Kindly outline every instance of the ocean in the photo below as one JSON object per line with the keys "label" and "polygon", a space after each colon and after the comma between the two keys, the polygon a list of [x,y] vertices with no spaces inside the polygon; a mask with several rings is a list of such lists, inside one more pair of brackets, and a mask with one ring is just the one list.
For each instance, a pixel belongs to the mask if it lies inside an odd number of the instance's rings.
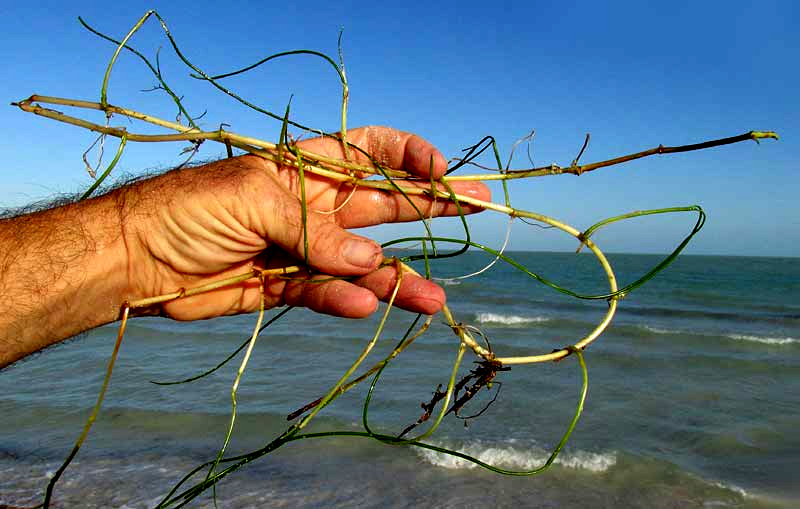
{"label": "ocean", "polygon": [[[660,275],[624,298],[608,331],[584,351],[590,385],[582,417],[552,468],[534,477],[504,477],[450,456],[415,447],[387,445],[362,437],[335,436],[292,442],[230,474],[216,486],[217,507],[531,507],[536,508],[609,507],[718,507],[761,508],[800,507],[800,259],[682,255]],[[248,315],[184,324],[157,318],[136,318],[129,326],[102,411],[84,446],[55,489],[55,507],[153,507],[188,471],[215,457],[227,430],[231,408],[230,390],[241,356],[211,376],[183,385],[159,386],[149,381],[184,379],[216,365],[248,338],[257,317]],[[47,481],[71,449],[96,398],[117,331],[114,325],[103,327],[0,371],[0,506],[30,506],[40,502]],[[256,345],[238,391],[238,422],[228,451],[231,455],[261,448],[287,428],[286,414],[322,395],[346,369],[373,334],[378,319],[344,320],[293,309],[263,332]],[[544,462],[570,422],[581,390],[581,372],[575,355],[556,363],[519,366],[499,373],[491,390],[484,389],[462,414],[479,413],[496,393],[497,398],[480,416],[466,421],[448,415],[428,443],[465,452],[493,465],[515,470],[533,469]],[[477,277],[443,282],[456,320],[481,328],[499,356],[545,353],[578,341],[604,316],[606,302],[577,300],[556,292],[501,263]],[[373,393],[368,422],[374,431],[393,435],[417,420],[438,384],[446,384],[459,344],[439,315],[426,333],[387,367]],[[551,280],[581,293],[604,293],[603,276],[592,254],[514,252],[509,255]],[[310,425],[311,432],[360,430],[366,383],[327,406]],[[609,255],[622,285],[634,280],[662,259],[658,255]],[[383,336],[365,366],[371,365],[392,349],[414,316],[394,310]],[[478,252],[434,263],[435,276],[451,277],[477,270],[491,260]],[[189,507],[214,507],[210,490]],[[462,374],[475,367],[470,357],[462,364]]]}

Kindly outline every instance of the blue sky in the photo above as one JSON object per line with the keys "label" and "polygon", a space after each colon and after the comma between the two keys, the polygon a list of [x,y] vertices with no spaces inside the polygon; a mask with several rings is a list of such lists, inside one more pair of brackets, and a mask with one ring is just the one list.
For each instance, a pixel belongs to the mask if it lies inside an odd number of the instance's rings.
{"label": "blue sky", "polygon": [[[279,51],[307,48],[335,55],[338,30],[344,27],[344,51],[351,91],[349,125],[383,124],[418,133],[435,143],[448,158],[488,134],[495,136],[504,159],[515,140],[536,128],[532,154],[535,164],[570,164],[588,131],[593,138],[581,162],[589,162],[657,146],[686,144],[758,130],[775,130],[782,136],[780,142],[746,143],[699,152],[647,159],[585,175],[549,177],[513,184],[510,197],[515,206],[553,216],[582,229],[608,216],[641,209],[699,204],[708,212],[708,224],[687,251],[696,254],[800,256],[800,216],[798,171],[800,100],[797,92],[800,12],[793,2],[672,2],[656,6],[643,2],[552,4],[533,2],[427,2],[423,7],[413,3],[349,2],[249,2],[130,2],[113,4],[94,2],[13,3],[2,6],[3,75],[0,90],[6,104],[34,93],[97,100],[103,73],[114,47],[83,30],[76,20],[78,14],[109,35],[122,36],[148,8],[157,7],[188,56],[210,72],[229,71]],[[36,117],[6,105],[0,116],[0,145],[7,161],[0,168],[0,206],[16,206],[55,194],[80,190],[90,184],[80,157],[94,137],[78,129]],[[228,81],[232,88],[270,110],[281,112],[293,93],[293,118],[307,125],[336,131],[339,119],[339,88],[333,71],[312,57],[292,57]],[[165,76],[195,114],[208,110],[202,124],[212,130],[224,121],[234,131],[276,140],[279,124],[251,113],[188,76],[174,58],[156,24],[149,22],[131,43],[151,57],[160,46]],[[598,233],[597,242],[609,252],[668,252],[695,223],[691,215],[636,220]],[[175,115],[162,94],[139,92],[155,82],[137,60],[126,56],[112,74],[109,101],[169,118]],[[180,146],[138,145],[127,149],[119,169],[132,173],[145,169],[166,169],[180,161]],[[572,239],[520,223],[513,226],[512,249],[564,250],[575,247]],[[491,246],[500,245],[506,221],[495,214],[472,219],[475,237]],[[381,241],[420,229],[390,227],[368,232]],[[438,234],[457,232],[451,220],[436,226]],[[220,147],[208,146],[202,157],[222,155]],[[512,167],[529,167],[523,150]]]}

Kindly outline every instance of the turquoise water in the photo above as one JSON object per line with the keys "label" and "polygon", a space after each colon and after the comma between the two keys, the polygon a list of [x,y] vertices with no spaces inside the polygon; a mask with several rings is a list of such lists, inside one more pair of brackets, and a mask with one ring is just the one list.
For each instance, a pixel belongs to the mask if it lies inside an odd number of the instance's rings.
{"label": "turquoise water", "polygon": [[[230,475],[216,489],[221,507],[482,507],[793,507],[800,504],[800,329],[800,267],[796,259],[683,256],[653,281],[624,298],[611,328],[586,351],[590,387],[584,415],[553,469],[533,478],[502,477],[453,459],[417,449],[392,447],[358,438],[338,437],[292,443]],[[156,386],[147,381],[188,377],[216,364],[246,339],[256,320],[251,315],[194,323],[178,323],[160,319],[135,319],[129,327],[104,408],[86,445],[55,490],[60,507],[152,507],[186,472],[215,456],[229,422],[230,388],[239,360],[204,380],[177,386]],[[116,334],[115,327],[105,327],[0,372],[0,505],[36,504],[47,479],[70,450],[95,399]],[[320,396],[347,368],[374,331],[375,320],[340,320],[295,309],[261,335],[239,391],[239,419],[231,453],[259,449],[286,428],[285,414]],[[429,442],[461,450],[504,468],[530,469],[542,464],[572,417],[580,388],[580,374],[575,358],[556,363],[516,367],[497,376],[503,387],[493,406],[465,427],[463,421],[448,418]],[[550,290],[502,264],[472,279],[444,282],[456,319],[482,328],[499,356],[541,353],[576,342],[604,316],[605,301],[578,301]],[[438,316],[429,331],[388,367],[375,393],[369,422],[377,431],[396,433],[414,421],[438,384],[446,382],[458,343]],[[546,277],[581,292],[603,292],[603,275],[589,254],[513,253],[513,257]],[[358,430],[365,391],[355,389],[324,410],[313,430]],[[621,283],[630,282],[661,259],[651,255],[611,255]],[[444,278],[477,270],[491,260],[477,254],[435,264],[434,273]],[[389,351],[413,317],[398,311],[373,357]],[[193,502],[196,508],[213,504],[208,497]]]}

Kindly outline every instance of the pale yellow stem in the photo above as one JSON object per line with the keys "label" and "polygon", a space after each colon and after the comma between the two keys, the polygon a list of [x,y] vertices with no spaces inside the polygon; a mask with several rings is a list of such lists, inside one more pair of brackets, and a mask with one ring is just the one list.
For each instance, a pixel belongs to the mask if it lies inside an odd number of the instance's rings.
{"label": "pale yellow stem", "polygon": [[273,269],[260,269],[254,268],[250,272],[242,274],[206,284],[198,287],[187,289],[183,289],[167,294],[145,298],[127,303],[131,309],[148,307],[154,305],[208,292],[216,289],[240,283],[253,278],[286,275],[298,272],[302,269],[298,266],[290,266],[288,267]]}

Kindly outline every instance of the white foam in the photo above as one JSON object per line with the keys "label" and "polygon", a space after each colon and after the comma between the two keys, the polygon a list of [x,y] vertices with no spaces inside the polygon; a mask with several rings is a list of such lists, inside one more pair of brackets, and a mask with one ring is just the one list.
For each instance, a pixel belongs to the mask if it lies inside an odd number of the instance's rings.
{"label": "white foam", "polygon": [[649,332],[656,334],[674,334],[679,332],[677,331],[667,329],[663,329],[646,325],[644,325],[641,327]]}
{"label": "white foam", "polygon": [[[736,334],[725,334],[724,337],[739,341],[746,341],[772,345],[783,345],[800,343],[800,339],[791,337],[760,336],[756,335]],[[685,334],[685,331],[664,329],[647,325],[641,325],[642,328],[654,334]],[[712,335],[709,333],[692,333],[705,336]]]}
{"label": "white foam", "polygon": [[736,340],[747,341],[773,345],[783,345],[792,344],[800,342],[797,338],[787,337],[778,337],[760,336],[750,335],[730,334],[725,337]]}
{"label": "white foam", "polygon": [[476,318],[477,322],[486,324],[490,323],[508,325],[520,325],[534,323],[541,323],[549,321],[551,318],[540,316],[534,316],[530,317],[513,315],[508,315],[486,312],[477,313]]}
{"label": "white foam", "polygon": [[716,481],[710,483],[719,488],[727,490],[736,493],[744,498],[748,498],[752,496],[744,489],[735,485]]}
{"label": "white foam", "polygon": [[616,464],[617,458],[615,452],[607,453],[593,453],[579,450],[572,453],[568,453],[558,456],[555,462],[556,463],[569,468],[589,470],[597,473],[606,471]]}
{"label": "white foam", "polygon": [[[437,445],[455,450],[476,458],[485,463],[502,468],[518,470],[531,470],[539,467],[545,463],[551,452],[537,448],[525,448],[508,445],[488,445],[476,442],[462,446],[454,446],[442,444]],[[616,464],[617,458],[616,452],[600,453],[594,453],[579,450],[574,452],[563,452],[556,458],[555,463],[567,468],[579,469],[597,473],[604,472]],[[452,469],[470,469],[479,466],[474,463],[448,454],[436,452],[428,449],[417,448],[417,452],[421,455],[424,460],[436,466]]]}

